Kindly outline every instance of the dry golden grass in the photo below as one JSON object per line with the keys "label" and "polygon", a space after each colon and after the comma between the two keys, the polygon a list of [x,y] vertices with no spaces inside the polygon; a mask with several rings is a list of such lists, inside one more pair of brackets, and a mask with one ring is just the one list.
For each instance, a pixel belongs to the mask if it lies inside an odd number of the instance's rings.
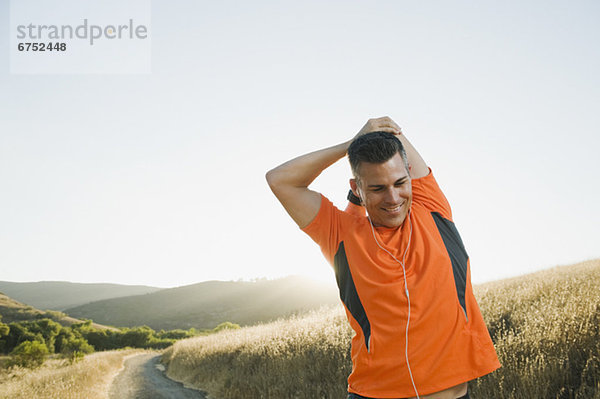
{"label": "dry golden grass", "polygon": [[211,397],[222,399],[229,398],[341,398],[345,391],[344,383],[351,369],[349,342],[353,333],[348,326],[341,308],[311,312],[305,316],[282,320],[268,324],[228,331],[204,337],[193,338],[177,342],[164,353],[163,360],[169,363],[168,376],[208,392]]}
{"label": "dry golden grass", "polygon": [[476,287],[475,293],[494,342],[498,355],[503,366],[501,370],[480,379],[472,385],[474,397],[513,398],[600,398],[600,259],[565,267],[559,267],[525,276],[486,284]]}
{"label": "dry golden grass", "polygon": [[48,360],[40,368],[32,370],[20,368],[4,369],[0,370],[0,399],[101,399],[108,398],[108,391],[111,381],[121,369],[126,358],[135,354],[143,352],[143,350],[124,350],[120,351],[100,352],[85,356],[82,360],[71,365],[65,360]]}
{"label": "dry golden grass", "polygon": [[[475,286],[475,293],[490,331],[503,368],[470,384],[473,398],[587,398],[600,398],[600,259],[572,266],[557,268],[521,277]],[[341,309],[325,309],[305,316],[178,342],[164,353],[163,359],[168,365],[168,376],[208,392],[212,398],[225,399],[250,398],[345,398],[347,381],[351,368],[349,349],[351,333]]]}

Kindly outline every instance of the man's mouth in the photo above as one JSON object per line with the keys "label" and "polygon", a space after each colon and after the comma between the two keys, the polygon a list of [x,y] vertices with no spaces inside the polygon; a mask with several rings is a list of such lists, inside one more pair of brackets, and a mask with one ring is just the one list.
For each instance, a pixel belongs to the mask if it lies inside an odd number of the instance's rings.
{"label": "man's mouth", "polygon": [[395,213],[399,213],[401,209],[404,204],[404,201],[403,203],[390,207],[383,207],[382,209],[388,213],[395,214]]}

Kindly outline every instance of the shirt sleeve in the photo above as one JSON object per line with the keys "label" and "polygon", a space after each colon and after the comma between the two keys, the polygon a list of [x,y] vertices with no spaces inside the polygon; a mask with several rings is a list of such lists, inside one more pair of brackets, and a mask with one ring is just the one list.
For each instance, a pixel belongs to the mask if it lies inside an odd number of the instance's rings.
{"label": "shirt sleeve", "polygon": [[349,201],[344,211],[345,212],[351,215],[357,216],[358,217],[362,217],[366,216],[366,210],[364,206],[358,205],[355,204]]}
{"label": "shirt sleeve", "polygon": [[438,212],[445,218],[452,221],[452,213],[450,205],[437,183],[430,168],[427,176],[418,179],[414,179],[411,181],[412,187],[413,202],[422,206],[431,212]]}
{"label": "shirt sleeve", "polygon": [[307,226],[302,229],[308,236],[320,246],[321,250],[328,261],[333,265],[333,258],[339,245],[340,227],[341,222],[340,217],[342,212],[335,207],[332,202],[328,200],[325,196],[321,195],[321,203],[319,211],[317,215]]}

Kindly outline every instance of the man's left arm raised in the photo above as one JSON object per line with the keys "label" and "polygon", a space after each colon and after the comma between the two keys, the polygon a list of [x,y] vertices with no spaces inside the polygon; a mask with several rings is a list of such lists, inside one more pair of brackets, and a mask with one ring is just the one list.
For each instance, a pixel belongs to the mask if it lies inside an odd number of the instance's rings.
{"label": "man's left arm raised", "polygon": [[321,194],[307,188],[320,174],[325,169],[346,155],[349,146],[352,140],[340,144],[303,155],[286,162],[267,172],[266,179],[271,189],[291,217],[301,229],[305,227],[317,216],[321,202]]}

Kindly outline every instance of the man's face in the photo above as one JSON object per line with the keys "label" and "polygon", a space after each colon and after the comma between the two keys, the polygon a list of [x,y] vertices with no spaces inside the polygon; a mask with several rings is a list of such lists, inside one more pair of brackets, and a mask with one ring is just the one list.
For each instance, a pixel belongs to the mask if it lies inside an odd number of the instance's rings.
{"label": "man's face", "polygon": [[412,190],[410,176],[401,157],[397,152],[390,160],[380,164],[363,162],[360,164],[358,180],[353,179],[349,182],[354,193],[360,196],[371,220],[375,226],[393,228],[400,226],[405,219],[412,201]]}

